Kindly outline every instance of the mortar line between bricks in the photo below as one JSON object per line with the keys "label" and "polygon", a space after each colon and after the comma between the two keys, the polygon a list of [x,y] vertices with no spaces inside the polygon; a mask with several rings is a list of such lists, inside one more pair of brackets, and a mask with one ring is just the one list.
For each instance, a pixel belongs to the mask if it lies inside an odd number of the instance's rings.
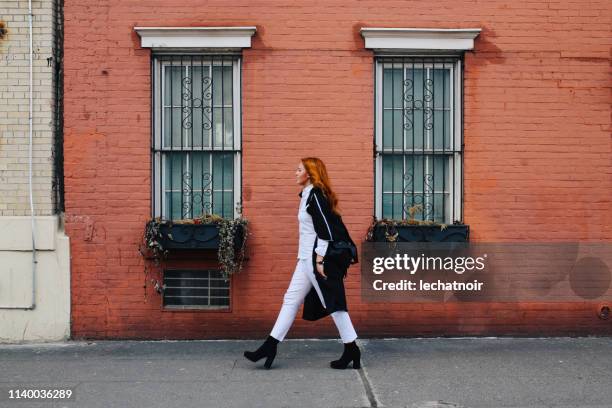
{"label": "mortar line between bricks", "polygon": [[[370,404],[370,407],[375,408],[382,407],[383,405],[379,403],[373,390],[373,388],[369,380],[365,366],[363,358],[361,361],[361,367],[358,371],[361,380],[364,387],[365,392]],[[363,343],[359,342],[363,350],[364,348]]]}

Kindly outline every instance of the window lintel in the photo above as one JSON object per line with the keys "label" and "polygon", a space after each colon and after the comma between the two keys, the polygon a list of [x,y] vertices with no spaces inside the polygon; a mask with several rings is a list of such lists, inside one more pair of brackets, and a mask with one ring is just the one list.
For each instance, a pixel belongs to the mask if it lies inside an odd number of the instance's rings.
{"label": "window lintel", "polygon": [[379,28],[363,27],[360,32],[365,41],[365,48],[375,50],[373,51],[382,53],[391,51],[412,52],[436,52],[441,51],[461,52],[474,49],[474,39],[482,32],[480,28],[447,29],[437,28]]}
{"label": "window lintel", "polygon": [[238,50],[251,47],[251,37],[256,33],[256,27],[250,26],[245,27],[134,27],[134,29],[141,39],[141,47],[146,48],[151,48],[155,50],[182,49],[222,50]]}

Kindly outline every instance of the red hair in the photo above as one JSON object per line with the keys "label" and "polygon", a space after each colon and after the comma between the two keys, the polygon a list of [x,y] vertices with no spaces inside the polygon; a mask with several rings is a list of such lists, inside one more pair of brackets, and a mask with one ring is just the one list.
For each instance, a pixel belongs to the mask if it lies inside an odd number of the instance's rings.
{"label": "red hair", "polygon": [[308,157],[300,159],[306,171],[310,177],[310,180],[314,187],[320,188],[328,201],[331,209],[335,214],[340,215],[338,207],[338,200],[336,194],[333,192],[325,164],[319,159],[315,157]]}

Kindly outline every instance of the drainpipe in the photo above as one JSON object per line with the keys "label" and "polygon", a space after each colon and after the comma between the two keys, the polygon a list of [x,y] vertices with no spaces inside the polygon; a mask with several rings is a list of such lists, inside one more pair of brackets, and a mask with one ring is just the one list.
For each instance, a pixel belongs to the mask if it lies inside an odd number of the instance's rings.
{"label": "drainpipe", "polygon": [[33,196],[33,109],[33,51],[32,4],[32,0],[29,0],[28,5],[29,37],[29,191],[31,218],[32,244],[32,296],[31,305],[26,307],[4,306],[0,306],[0,309],[8,309],[31,310],[35,309],[35,304],[36,282],[35,278],[37,261],[36,253],[35,232],[35,222]]}

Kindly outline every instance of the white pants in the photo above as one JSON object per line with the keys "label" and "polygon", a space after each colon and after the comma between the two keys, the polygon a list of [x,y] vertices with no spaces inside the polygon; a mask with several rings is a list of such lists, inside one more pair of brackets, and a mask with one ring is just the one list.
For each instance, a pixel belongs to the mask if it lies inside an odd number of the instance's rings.
{"label": "white pants", "polygon": [[[309,259],[299,259],[288,288],[284,296],[283,304],[280,311],[276,322],[270,334],[273,337],[280,341],[284,339],[291,326],[304,299],[313,285],[323,305],[325,306],[324,300],[313,270],[312,261]],[[331,314],[339,332],[343,343],[349,343],[355,340],[357,336],[347,311],[336,311]]]}

